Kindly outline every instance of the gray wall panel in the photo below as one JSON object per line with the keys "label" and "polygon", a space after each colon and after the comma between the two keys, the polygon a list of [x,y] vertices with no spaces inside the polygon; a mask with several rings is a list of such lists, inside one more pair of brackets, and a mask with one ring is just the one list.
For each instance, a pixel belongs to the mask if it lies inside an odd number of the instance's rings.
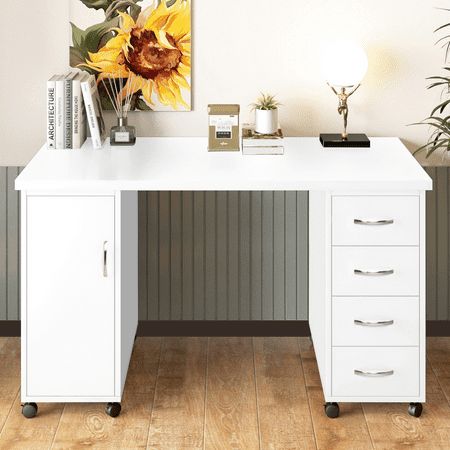
{"label": "gray wall panel", "polygon": [[[143,192],[139,196],[139,268],[139,316],[141,320],[200,320],[204,319],[231,320],[272,320],[276,319],[307,320],[308,268],[308,194],[303,192]],[[426,169],[434,181],[435,191],[427,193],[427,319],[432,320],[450,320],[449,256],[450,252],[449,226],[450,218],[450,170],[444,167]],[[0,167],[0,320],[16,320],[20,317],[19,226],[19,194],[13,190],[14,179],[21,169],[16,167]]]}

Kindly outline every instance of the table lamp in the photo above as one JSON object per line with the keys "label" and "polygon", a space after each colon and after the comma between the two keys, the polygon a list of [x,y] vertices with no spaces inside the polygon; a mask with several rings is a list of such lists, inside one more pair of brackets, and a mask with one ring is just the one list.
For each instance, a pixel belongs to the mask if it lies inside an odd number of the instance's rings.
{"label": "table lamp", "polygon": [[368,68],[368,62],[367,57],[362,47],[350,40],[339,40],[331,43],[324,48],[322,62],[322,72],[323,76],[332,90],[338,98],[338,113],[343,117],[344,127],[342,134],[320,134],[320,141],[324,147],[370,147],[370,141],[365,134],[347,134],[348,114],[348,98],[359,88]]}

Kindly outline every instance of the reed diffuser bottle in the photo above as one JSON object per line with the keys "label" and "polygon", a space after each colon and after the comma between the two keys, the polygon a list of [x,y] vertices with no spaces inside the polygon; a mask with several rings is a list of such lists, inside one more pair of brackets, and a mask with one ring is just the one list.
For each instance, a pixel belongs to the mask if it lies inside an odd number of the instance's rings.
{"label": "reed diffuser bottle", "polygon": [[125,79],[121,77],[108,76],[108,84],[103,78],[102,81],[115,112],[117,116],[117,125],[111,128],[110,139],[110,144],[113,146],[130,146],[136,144],[136,130],[134,126],[128,125],[128,112],[130,111],[132,98],[134,91],[134,85],[136,81],[136,77],[131,73],[129,73],[129,77]]}

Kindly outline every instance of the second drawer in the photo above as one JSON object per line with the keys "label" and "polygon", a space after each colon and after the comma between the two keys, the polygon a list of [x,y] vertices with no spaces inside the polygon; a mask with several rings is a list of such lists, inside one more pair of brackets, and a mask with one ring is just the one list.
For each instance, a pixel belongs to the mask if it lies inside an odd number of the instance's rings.
{"label": "second drawer", "polygon": [[404,298],[398,297],[339,297],[332,300],[332,346],[419,346],[419,297],[408,297]]}
{"label": "second drawer", "polygon": [[419,247],[333,247],[332,254],[332,295],[337,296],[415,296],[419,294]]}

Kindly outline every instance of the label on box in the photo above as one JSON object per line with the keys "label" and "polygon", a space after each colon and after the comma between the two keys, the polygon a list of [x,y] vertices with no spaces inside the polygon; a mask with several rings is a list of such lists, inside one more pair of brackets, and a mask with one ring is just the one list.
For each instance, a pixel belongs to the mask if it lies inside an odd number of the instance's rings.
{"label": "label on box", "polygon": [[209,125],[215,127],[215,133],[216,139],[232,139],[232,126],[238,126],[238,115],[210,115],[209,121]]}
{"label": "label on box", "polygon": [[125,142],[129,142],[130,139],[129,132],[116,132],[115,135],[115,141],[124,143]]}

